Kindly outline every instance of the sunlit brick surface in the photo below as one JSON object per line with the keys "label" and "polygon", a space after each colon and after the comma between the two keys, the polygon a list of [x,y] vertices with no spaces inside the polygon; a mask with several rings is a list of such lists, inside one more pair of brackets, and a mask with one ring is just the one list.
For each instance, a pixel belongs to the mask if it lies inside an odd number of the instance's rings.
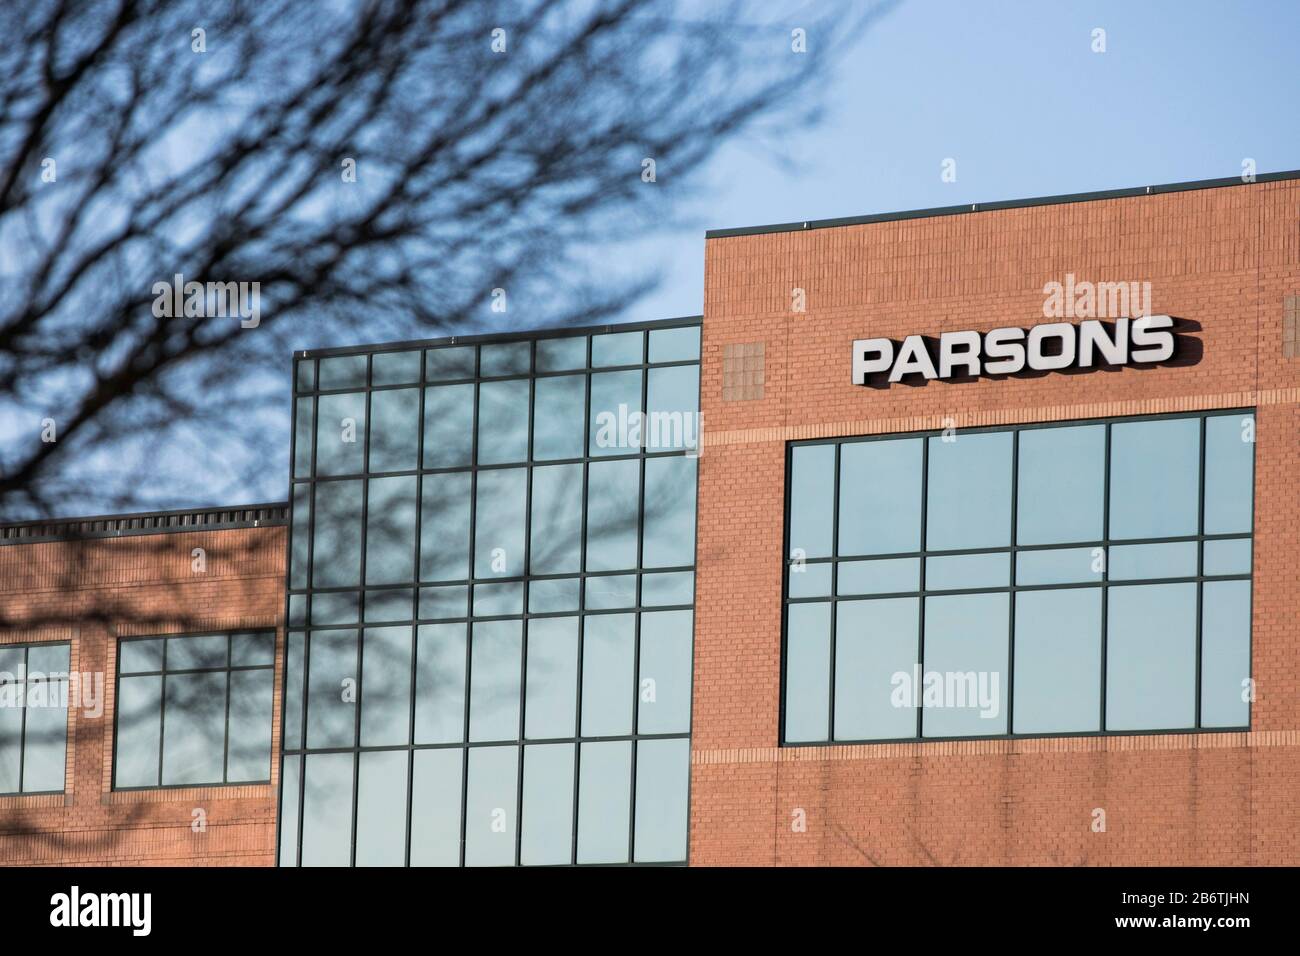
{"label": "sunlit brick surface", "polygon": [[[69,713],[66,781],[64,794],[0,797],[0,863],[14,865],[273,865],[278,761],[273,761],[271,785],[179,788],[117,792],[112,791],[113,700],[117,637],[280,626],[283,609],[283,569],[286,544],[284,527],[267,527],[0,546],[0,645],[62,640],[71,642],[71,670],[104,674],[105,700],[101,717],[73,709]],[[280,659],[277,653],[273,746],[278,747]],[[205,570],[196,572],[193,550],[204,548]]]}
{"label": "sunlit brick surface", "polygon": [[[1300,365],[1284,347],[1285,300],[1300,288],[1300,184],[1280,182],[772,234],[715,238],[707,243],[701,407],[708,425],[700,473],[690,858],[693,864],[807,865],[972,864],[1300,864],[1300,541]],[[1250,734],[1184,734],[779,748],[785,442],[790,440],[1252,406],[1258,407],[1252,663],[1258,688]],[[849,382],[853,339],[1043,323],[1044,285],[1071,273],[1079,280],[1152,282],[1151,310],[1198,323],[1203,355],[1194,365],[869,389]],[[765,345],[764,396],[749,402],[725,400],[727,346],[756,342]],[[806,289],[807,313],[790,312],[793,288]],[[1105,810],[1105,832],[1093,832],[1094,810]]]}

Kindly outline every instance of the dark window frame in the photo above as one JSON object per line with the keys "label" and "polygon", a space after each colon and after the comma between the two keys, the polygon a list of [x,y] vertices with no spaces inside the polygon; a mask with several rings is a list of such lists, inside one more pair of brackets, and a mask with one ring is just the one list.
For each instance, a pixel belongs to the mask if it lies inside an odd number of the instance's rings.
{"label": "dark window frame", "polygon": [[[22,689],[22,718],[19,737],[19,764],[18,791],[0,791],[0,797],[23,797],[62,794],[67,793],[67,778],[66,759],[71,740],[70,731],[71,706],[65,707],[65,736],[64,747],[65,763],[62,787],[56,790],[23,790],[27,758],[27,685],[32,682],[28,676],[30,649],[36,648],[64,646],[69,648],[69,672],[66,678],[60,679],[67,685],[66,692],[70,694],[71,682],[71,640],[42,642],[24,642],[0,645],[0,650],[23,649],[23,678],[0,686],[16,685]],[[47,678],[37,683],[52,683]]]}
{"label": "dark window frame", "polygon": [[[947,428],[787,441],[785,450],[780,672],[777,738],[780,747],[815,747],[969,741],[1250,732],[1254,708],[1248,700],[1246,724],[1230,727],[1202,727],[1202,620],[1204,616],[1204,583],[1241,580],[1251,582],[1247,656],[1253,663],[1253,578],[1257,433],[1252,442],[1251,532],[1205,534],[1206,458],[1206,422],[1209,418],[1239,416],[1258,419],[1255,406],[1182,412],[984,426],[957,429],[961,434],[1010,433],[1012,437],[1010,484],[1011,495],[1009,545],[998,547],[926,550],[930,439],[944,435]],[[927,596],[1000,593],[1008,594],[1007,732],[982,735],[922,736],[923,707],[916,706],[916,735],[909,737],[835,739],[836,614],[839,602],[914,597],[918,599],[917,655],[925,667],[925,609]],[[1106,730],[1108,596],[1110,588],[1177,583],[1196,583],[1196,638],[1194,727],[1149,730]],[[1100,730],[1039,733],[1014,733],[1015,595],[1021,591],[1043,591],[1098,587],[1101,591]],[[1194,419],[1200,422],[1197,534],[1151,538],[1114,538],[1110,536],[1111,432],[1114,424]],[[1020,432],[1089,425],[1105,426],[1103,474],[1103,537],[1098,541],[1024,545],[1016,544]],[[849,443],[911,439],[922,439],[920,551],[842,556],[838,554],[841,448]],[[795,448],[811,446],[834,446],[831,556],[801,559],[805,565],[831,565],[830,596],[790,598],[792,474]],[[789,607],[795,604],[830,604],[827,740],[787,741],[786,730]],[[1106,553],[1100,580],[1065,584],[1018,585],[1016,555],[1021,552],[1064,550],[1076,548],[1102,548]],[[1114,547],[1191,541],[1197,545],[1197,573],[1190,576],[1111,579],[1110,549]],[[955,555],[1009,553],[1009,582],[1008,586],[926,590],[926,558]],[[845,561],[916,557],[921,564],[917,590],[859,595],[838,595],[838,566]],[[1252,548],[1252,571],[1244,574],[1205,575],[1204,568],[1205,543],[1220,540],[1249,540]]]}
{"label": "dark window frame", "polygon": [[[240,628],[192,632],[174,632],[124,637],[117,639],[114,684],[113,740],[111,751],[111,790],[117,792],[142,792],[146,791],[268,786],[273,780],[277,747],[274,734],[275,720],[274,690],[276,685],[274,675],[280,650],[278,631],[274,627]],[[165,680],[170,676],[223,672],[226,676],[225,706],[222,764],[223,781],[168,784],[162,783],[167,701]],[[230,781],[226,779],[229,775],[231,694],[230,674],[245,671],[272,671],[271,741],[269,747],[268,776],[264,779],[248,781]],[[119,721],[121,710],[121,681],[123,677],[160,677],[159,706],[158,762],[157,785],[119,786],[117,781],[120,736]],[[183,668],[169,669],[166,662],[169,640],[205,637],[224,636],[226,640],[226,664],[220,667]],[[122,672],[122,649],[127,643],[162,640],[163,662],[161,670]],[[248,665],[232,665],[234,636],[242,634],[263,634],[271,637],[272,655],[270,664]]]}

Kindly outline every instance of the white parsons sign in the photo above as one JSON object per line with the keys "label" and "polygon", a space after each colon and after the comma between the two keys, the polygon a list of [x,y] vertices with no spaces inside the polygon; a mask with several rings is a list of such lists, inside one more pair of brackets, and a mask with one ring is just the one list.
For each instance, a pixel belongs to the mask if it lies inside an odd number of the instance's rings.
{"label": "white parsons sign", "polygon": [[883,373],[888,372],[887,383],[897,383],[910,374],[929,380],[959,376],[1008,375],[1026,371],[1048,371],[1072,368],[1087,369],[1105,365],[1151,364],[1169,360],[1175,353],[1174,319],[1166,314],[1127,319],[1043,323],[1027,330],[1013,327],[996,328],[984,333],[973,331],[942,332],[937,341],[937,357],[932,348],[933,340],[920,335],[908,335],[900,345],[887,338],[858,339],[853,342],[852,375],[854,385],[878,384]]}

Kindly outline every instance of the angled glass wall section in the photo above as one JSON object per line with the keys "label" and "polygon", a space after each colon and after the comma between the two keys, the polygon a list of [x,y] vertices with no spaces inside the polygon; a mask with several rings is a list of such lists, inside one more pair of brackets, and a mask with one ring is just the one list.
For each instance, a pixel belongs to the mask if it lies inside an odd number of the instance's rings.
{"label": "angled glass wall section", "polygon": [[296,357],[291,531],[279,850],[280,865],[474,866],[685,863],[692,665],[700,335],[698,319],[665,323],[392,346]]}

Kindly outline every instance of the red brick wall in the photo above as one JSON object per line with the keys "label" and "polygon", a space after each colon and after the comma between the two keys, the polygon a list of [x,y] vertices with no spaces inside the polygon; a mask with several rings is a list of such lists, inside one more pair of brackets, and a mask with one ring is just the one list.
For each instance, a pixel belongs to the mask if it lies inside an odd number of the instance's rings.
{"label": "red brick wall", "polygon": [[[104,674],[105,701],[101,717],[70,709],[65,794],[0,797],[0,863],[30,865],[273,865],[278,759],[273,760],[271,785],[191,788],[114,792],[111,787],[112,739],[117,643],[118,637],[245,628],[277,628],[273,753],[278,755],[285,540],[284,527],[167,533],[0,547],[0,644],[71,641],[71,671]],[[206,570],[196,572],[191,554],[196,547],[206,550]],[[194,829],[195,810],[204,810],[206,828]]]}
{"label": "red brick wall", "polygon": [[[700,480],[690,851],[692,864],[1300,864],[1300,494],[1300,360],[1282,357],[1284,297],[1300,292],[1300,183],[1280,182],[783,233],[717,238],[707,241],[701,398],[707,431]],[[1258,693],[1249,734],[1204,734],[789,748],[778,747],[785,442],[796,439],[1257,405],[1253,668]],[[869,389],[849,383],[852,339],[1043,323],[1043,286],[1071,274],[1084,281],[1151,281],[1153,310],[1199,323],[1204,356],[1193,366]],[[726,344],[764,343],[762,398],[723,401],[722,355]],[[807,313],[791,311],[794,288],[806,292]],[[1092,832],[1094,807],[1106,810],[1106,832]]]}

